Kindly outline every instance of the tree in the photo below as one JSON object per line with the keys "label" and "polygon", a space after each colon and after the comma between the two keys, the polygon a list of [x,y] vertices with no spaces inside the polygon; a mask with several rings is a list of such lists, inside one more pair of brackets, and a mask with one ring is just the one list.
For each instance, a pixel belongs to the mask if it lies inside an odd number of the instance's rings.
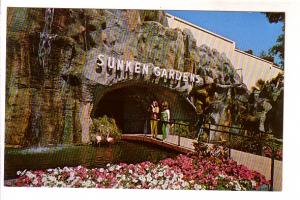
{"label": "tree", "polygon": [[274,62],[274,56],[269,54],[270,53],[264,52],[266,51],[261,51],[259,57],[265,60],[272,62]]}
{"label": "tree", "polygon": [[244,52],[251,54],[252,55],[253,55],[253,51],[254,50],[250,49]]}
{"label": "tree", "polygon": [[270,13],[265,13],[265,14],[271,24],[272,23],[284,22],[285,17],[284,13],[280,12],[274,12]]}
{"label": "tree", "polygon": [[264,13],[270,23],[277,23],[282,22],[283,24],[282,29],[283,33],[279,35],[274,46],[270,48],[268,54],[264,56],[266,57],[273,56],[273,57],[277,56],[280,58],[280,62],[278,63],[283,69],[284,65],[284,43],[285,33],[284,35],[285,27],[285,13],[281,12],[274,12],[270,13],[266,12],[267,13]]}

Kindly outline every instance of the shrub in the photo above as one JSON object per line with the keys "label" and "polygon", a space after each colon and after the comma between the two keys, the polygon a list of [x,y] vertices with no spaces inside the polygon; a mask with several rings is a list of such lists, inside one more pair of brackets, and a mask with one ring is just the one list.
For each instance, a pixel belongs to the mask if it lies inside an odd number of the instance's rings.
{"label": "shrub", "polygon": [[189,126],[191,125],[187,123],[182,121],[178,121],[178,123],[180,123],[180,125],[178,124],[174,124],[173,127],[173,131],[175,134],[176,135],[180,135],[182,137],[190,138],[194,139],[195,135],[195,129],[194,131],[193,126]]}
{"label": "shrub", "polygon": [[93,119],[93,122],[90,129],[91,130],[90,132],[92,140],[95,139],[96,135],[99,135],[105,138],[109,135],[109,136],[114,138],[115,139],[120,139],[121,137],[121,132],[117,125],[115,121],[115,119],[107,117],[105,114],[104,116],[97,118]]}

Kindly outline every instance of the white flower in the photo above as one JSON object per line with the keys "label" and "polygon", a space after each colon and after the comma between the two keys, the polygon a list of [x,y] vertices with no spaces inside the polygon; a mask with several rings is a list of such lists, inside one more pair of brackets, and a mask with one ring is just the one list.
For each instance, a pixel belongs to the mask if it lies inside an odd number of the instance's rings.
{"label": "white flower", "polygon": [[51,173],[53,170],[54,169],[49,168],[51,169],[47,169],[47,172]]}
{"label": "white flower", "polygon": [[118,174],[117,173],[116,178],[119,178],[123,175],[119,174]]}
{"label": "white flower", "polygon": [[55,182],[57,180],[56,177],[52,176],[48,176],[48,180],[51,182]]}
{"label": "white flower", "polygon": [[177,180],[178,179],[178,175],[177,174],[173,174],[172,180]]}
{"label": "white flower", "polygon": [[109,171],[114,171],[114,166],[110,166],[112,167],[109,167]]}
{"label": "white flower", "polygon": [[186,187],[190,184],[187,183],[189,182],[183,181],[181,185],[185,188]]}
{"label": "white flower", "polygon": [[155,179],[151,182],[153,185],[157,185],[158,183],[159,182]]}
{"label": "white flower", "polygon": [[255,187],[256,185],[256,181],[252,180],[251,181],[252,187]]}
{"label": "white flower", "polygon": [[169,184],[164,183],[162,186],[162,189],[167,189],[168,185]]}
{"label": "white flower", "polygon": [[164,176],[163,175],[163,172],[159,172],[158,175],[160,177]]}
{"label": "white flower", "polygon": [[151,182],[152,181],[152,177],[151,176],[149,177],[147,176],[146,180],[147,178],[147,182]]}
{"label": "white flower", "polygon": [[42,182],[45,183],[47,180],[47,176],[43,176],[42,178]]}
{"label": "white flower", "polygon": [[217,176],[224,179],[225,177],[225,175],[224,174],[220,174]]}
{"label": "white flower", "polygon": [[172,189],[180,189],[180,186],[178,185],[174,185],[173,184]]}
{"label": "white flower", "polygon": [[240,191],[241,191],[241,187],[239,183],[237,181],[235,185],[235,190]]}
{"label": "white flower", "polygon": [[134,179],[136,178],[132,179],[132,182],[137,183],[138,181],[138,179]]}
{"label": "white flower", "polygon": [[173,184],[175,180],[174,179],[173,177],[170,181],[170,184]]}
{"label": "white flower", "polygon": [[86,180],[88,181],[84,181],[82,184],[83,187],[91,187],[93,185],[91,180]]}
{"label": "white flower", "polygon": [[35,180],[31,183],[34,185],[37,185],[38,184],[38,180],[37,179],[33,179]]}
{"label": "white flower", "polygon": [[202,190],[203,189],[201,185],[195,184],[194,187],[195,190]]}
{"label": "white flower", "polygon": [[72,170],[70,168],[66,167],[65,168],[64,166],[63,171],[70,172]]}
{"label": "white flower", "polygon": [[120,170],[121,168],[121,166],[117,165],[116,168],[116,170]]}
{"label": "white flower", "polygon": [[141,182],[145,182],[146,181],[145,177],[141,175],[141,176],[138,177],[138,178]]}
{"label": "white flower", "polygon": [[55,169],[53,174],[56,175],[60,174],[58,173],[60,172],[56,169]]}
{"label": "white flower", "polygon": [[131,174],[134,172],[131,170],[127,171]]}
{"label": "white flower", "polygon": [[26,169],[22,171],[17,171],[17,175],[22,176],[26,173],[27,169]]}
{"label": "white flower", "polygon": [[27,171],[26,174],[26,176],[30,178],[31,179],[35,178],[36,176],[36,175],[29,171]]}
{"label": "white flower", "polygon": [[147,173],[146,176],[147,177],[152,177],[152,174],[151,173]]}

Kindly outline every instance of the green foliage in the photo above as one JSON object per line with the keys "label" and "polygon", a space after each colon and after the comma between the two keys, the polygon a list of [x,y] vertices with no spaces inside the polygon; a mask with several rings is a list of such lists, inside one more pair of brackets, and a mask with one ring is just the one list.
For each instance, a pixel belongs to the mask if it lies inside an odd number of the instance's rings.
{"label": "green foliage", "polygon": [[265,81],[261,79],[259,79],[258,81],[257,79],[256,86],[261,90],[264,85],[265,85]]}
{"label": "green foliage", "polygon": [[116,139],[120,139],[121,137],[121,132],[117,125],[115,121],[115,119],[107,117],[105,114],[103,117],[101,117],[93,119],[93,122],[90,128],[90,133],[92,136],[95,135],[100,135],[104,137],[106,137],[109,133],[109,136],[114,138]]}
{"label": "green foliage", "polygon": [[203,107],[202,109],[203,104],[202,101],[198,100],[197,100],[195,105],[197,110],[197,113],[201,114],[202,112],[203,114]]}
{"label": "green foliage", "polygon": [[199,157],[204,157],[212,159],[215,159],[216,163],[220,163],[221,165],[221,160],[223,159],[227,159],[229,156],[229,149],[223,145],[209,145],[203,142],[199,141],[200,142],[194,142],[193,145],[195,149],[195,154]]}
{"label": "green foliage", "polygon": [[285,18],[285,14],[282,12],[268,12],[270,13],[265,13],[265,14],[271,24],[272,23],[284,22]]}
{"label": "green foliage", "polygon": [[270,48],[268,53],[267,56],[268,57],[273,57],[278,56],[280,59],[279,65],[283,68],[284,66],[284,40],[285,36],[284,32],[285,28],[285,13],[281,12],[274,12],[270,13],[264,13],[270,23],[277,23],[282,22],[283,24],[282,29],[283,33],[279,35],[274,46]]}
{"label": "green foliage", "polygon": [[253,50],[251,49],[244,51],[249,54],[253,55]]}
{"label": "green foliage", "polygon": [[274,62],[274,56],[273,56],[268,53],[264,51],[262,51],[259,56],[261,58],[268,61],[273,62]]}
{"label": "green foliage", "polygon": [[279,35],[276,41],[276,44],[270,49],[269,50],[270,55],[274,55],[272,56],[278,55],[281,60],[279,64],[282,66],[283,66],[284,62],[284,34],[280,34],[282,35]]}
{"label": "green foliage", "polygon": [[[260,155],[262,154],[263,140],[263,138],[258,136],[253,135],[253,136],[248,138],[246,137],[235,135],[233,135],[232,137],[231,135],[230,146],[233,150],[234,149],[238,150],[255,154]],[[229,144],[230,143],[226,144],[229,145]]]}
{"label": "green foliage", "polygon": [[193,138],[194,140],[194,131],[196,130],[190,130],[192,129],[188,123],[180,121],[177,122],[180,124],[174,124],[174,131],[175,135],[180,135],[182,137]]}

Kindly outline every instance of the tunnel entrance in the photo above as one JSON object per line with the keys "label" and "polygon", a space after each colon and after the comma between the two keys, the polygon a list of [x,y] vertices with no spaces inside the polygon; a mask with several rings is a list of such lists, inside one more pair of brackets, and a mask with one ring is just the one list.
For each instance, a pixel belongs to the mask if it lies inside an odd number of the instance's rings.
{"label": "tunnel entrance", "polygon": [[92,113],[92,117],[96,118],[106,115],[115,119],[118,126],[121,129],[122,133],[131,134],[135,134],[150,133],[149,119],[150,113],[149,115],[148,109],[150,105],[153,100],[157,100],[160,104],[164,101],[168,101],[171,115],[171,119],[182,120],[193,120],[196,116],[196,112],[194,107],[182,96],[176,92],[164,87],[155,85],[141,85],[125,86],[120,88],[114,89],[108,89],[103,95],[97,104],[96,104]]}

